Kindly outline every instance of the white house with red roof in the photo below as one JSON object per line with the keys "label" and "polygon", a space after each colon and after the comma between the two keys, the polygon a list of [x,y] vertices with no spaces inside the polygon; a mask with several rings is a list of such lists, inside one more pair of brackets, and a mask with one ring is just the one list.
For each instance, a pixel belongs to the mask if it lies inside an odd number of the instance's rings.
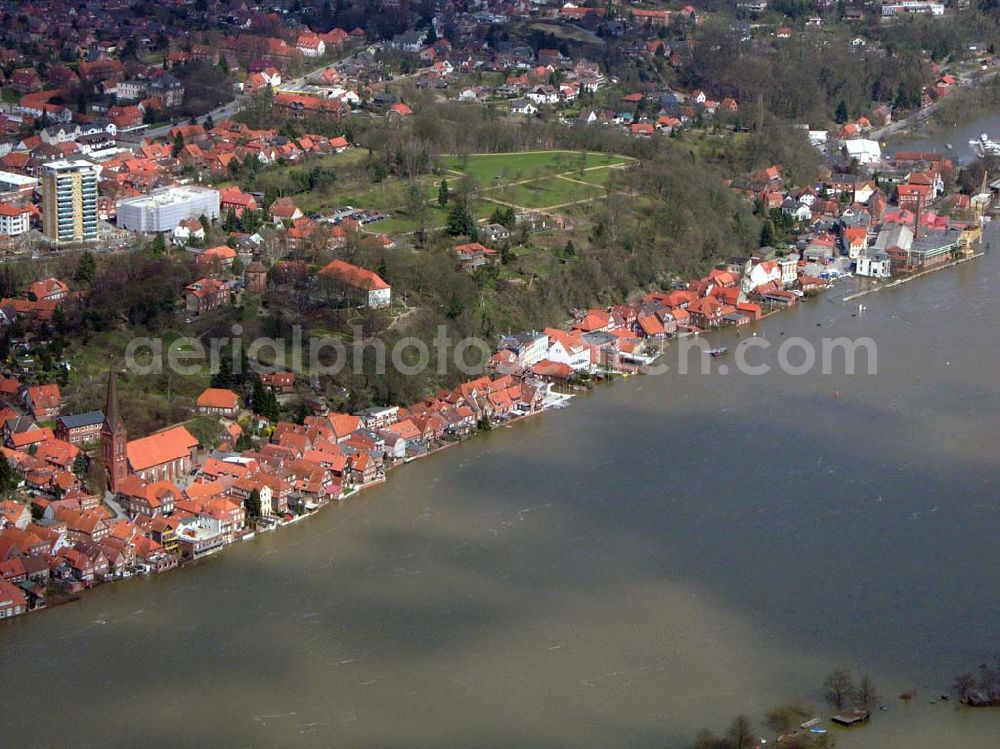
{"label": "white house with red roof", "polygon": [[391,287],[377,274],[371,271],[340,260],[334,260],[318,272],[320,276],[336,282],[351,292],[352,295],[363,299],[366,305],[371,308],[381,308],[388,307],[391,302]]}
{"label": "white house with red roof", "polygon": [[5,203],[0,203],[0,235],[9,236],[17,236],[28,232],[30,228],[31,209],[26,206],[16,206]]}
{"label": "white house with red roof", "polygon": [[230,389],[220,388],[208,388],[197,398],[197,409],[202,413],[225,416],[235,416],[239,410],[239,399],[237,394]]}
{"label": "white house with red roof", "polygon": [[325,41],[318,35],[312,32],[304,32],[297,37],[296,46],[302,53],[306,57],[319,57],[325,54],[326,48]]}
{"label": "white house with red roof", "polygon": [[765,261],[754,265],[748,270],[742,281],[741,286],[743,291],[748,294],[759,288],[772,283],[781,283],[782,277],[781,269],[776,261]]}
{"label": "white house with red roof", "polygon": [[27,293],[30,300],[38,302],[45,301],[60,301],[68,297],[69,289],[66,283],[54,277],[50,277],[33,283],[28,288]]}

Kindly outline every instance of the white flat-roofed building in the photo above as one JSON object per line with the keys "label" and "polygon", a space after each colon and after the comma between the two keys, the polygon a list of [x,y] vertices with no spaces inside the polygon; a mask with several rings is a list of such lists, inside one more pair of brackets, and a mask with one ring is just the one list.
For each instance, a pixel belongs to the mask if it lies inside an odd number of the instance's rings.
{"label": "white flat-roofed building", "polygon": [[184,220],[204,216],[210,219],[218,219],[220,214],[220,196],[217,190],[196,186],[177,186],[155,191],[147,195],[122,200],[117,203],[117,222],[119,227],[138,232],[155,232],[172,231]]}
{"label": "white flat-roofed building", "polygon": [[39,184],[39,179],[13,172],[0,171],[0,194],[16,193],[26,196],[30,196]]}
{"label": "white flat-roofed building", "polygon": [[890,18],[906,14],[928,14],[934,16],[940,16],[944,14],[944,3],[930,2],[926,0],[903,0],[900,2],[888,3],[882,4],[882,14],[883,18]]}
{"label": "white flat-roofed building", "polygon": [[859,164],[866,165],[878,163],[881,159],[881,150],[878,141],[867,139],[851,139],[841,141],[849,159],[857,159]]}

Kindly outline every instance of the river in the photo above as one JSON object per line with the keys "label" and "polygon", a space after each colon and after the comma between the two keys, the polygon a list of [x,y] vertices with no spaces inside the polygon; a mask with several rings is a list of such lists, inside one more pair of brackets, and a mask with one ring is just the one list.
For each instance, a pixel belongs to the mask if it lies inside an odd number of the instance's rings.
{"label": "river", "polygon": [[[102,587],[75,603],[0,625],[4,746],[422,747],[683,747],[702,726],[720,730],[740,711],[759,719],[770,706],[818,694],[825,673],[840,666],[874,677],[888,707],[867,726],[839,734],[840,747],[995,747],[1000,739],[1000,712],[932,702],[957,675],[1000,652],[1000,567],[997,563],[1000,412],[997,290],[1000,256],[996,253],[862,300],[867,309],[839,301],[855,281],[753,328],[775,344],[787,336],[870,336],[878,345],[878,375],[674,374],[618,380],[555,411],[404,467],[381,486],[294,527],[247,542],[184,570]],[[905,705],[896,696],[911,688],[918,698]],[[774,348],[755,356],[773,364]]]}
{"label": "river", "polygon": [[[985,132],[994,140],[1000,139],[1000,112],[981,116],[972,120],[931,132],[923,130],[899,140],[895,139],[889,141],[885,150],[887,154],[893,155],[900,151],[932,151],[944,154],[962,164],[966,163],[976,158],[975,153],[968,142],[973,139],[978,139],[981,133]],[[947,148],[950,143],[951,149]]]}

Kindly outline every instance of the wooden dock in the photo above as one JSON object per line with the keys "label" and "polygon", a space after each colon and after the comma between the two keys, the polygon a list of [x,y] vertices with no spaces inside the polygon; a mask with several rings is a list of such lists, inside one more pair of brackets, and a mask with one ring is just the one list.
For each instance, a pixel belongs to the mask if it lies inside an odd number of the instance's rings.
{"label": "wooden dock", "polygon": [[860,724],[869,720],[870,716],[870,712],[866,710],[853,710],[835,715],[831,720],[840,725],[848,727]]}

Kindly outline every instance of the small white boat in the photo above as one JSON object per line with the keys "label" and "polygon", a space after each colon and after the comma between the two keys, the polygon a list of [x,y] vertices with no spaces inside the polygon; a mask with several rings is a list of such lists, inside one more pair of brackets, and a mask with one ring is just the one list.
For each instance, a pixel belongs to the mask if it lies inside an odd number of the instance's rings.
{"label": "small white boat", "polygon": [[978,139],[969,140],[969,144],[979,158],[983,158],[990,156],[1000,155],[1000,143],[991,140],[988,133],[982,132]]}

